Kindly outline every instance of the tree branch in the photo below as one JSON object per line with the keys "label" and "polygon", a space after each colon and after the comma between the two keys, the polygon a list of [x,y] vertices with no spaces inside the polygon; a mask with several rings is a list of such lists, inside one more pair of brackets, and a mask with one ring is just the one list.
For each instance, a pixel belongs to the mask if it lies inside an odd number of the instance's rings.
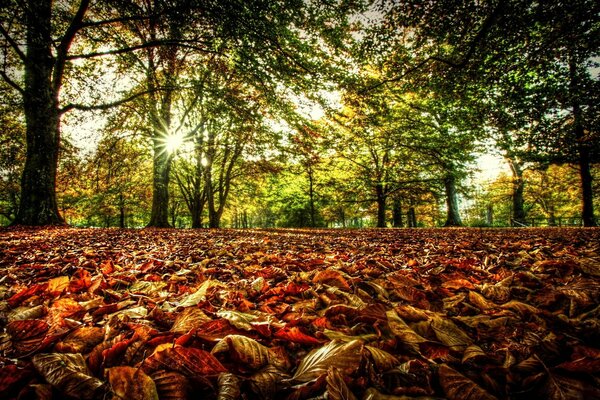
{"label": "tree branch", "polygon": [[60,114],[63,114],[74,109],[85,111],[104,110],[110,109],[131,101],[150,93],[161,89],[154,89],[136,93],[128,97],[114,102],[95,105],[84,105],[71,103],[60,109]]}
{"label": "tree branch", "polygon": [[493,26],[500,15],[504,6],[504,0],[500,0],[490,15],[486,18],[481,27],[481,28],[470,43],[466,54],[458,61],[454,61],[450,59],[436,56],[430,56],[420,62],[415,66],[409,69],[400,75],[389,79],[385,79],[378,83],[360,91],[361,95],[388,83],[398,82],[407,76],[422,68],[431,61],[439,62],[447,65],[453,68],[458,69],[465,67],[472,57],[477,47]]}
{"label": "tree branch", "polygon": [[189,44],[195,41],[182,40],[184,41],[172,40],[155,40],[140,44],[118,49],[82,54],[77,54],[69,56],[65,59],[69,60],[82,59],[87,59],[110,55],[116,55],[154,47],[167,46],[175,46],[197,50],[206,53],[219,53],[214,51],[209,50],[208,47],[202,47]]}
{"label": "tree branch", "polygon": [[64,35],[57,49],[57,54],[53,74],[53,85],[56,93],[62,84],[62,80],[64,75],[64,70],[67,58],[68,51],[77,33],[81,27],[81,23],[86,12],[89,6],[90,0],[81,0],[79,7]]}
{"label": "tree branch", "polygon": [[18,84],[11,79],[6,73],[5,71],[0,71],[0,76],[2,76],[3,80],[12,87],[22,94],[24,93],[24,89]]}
{"label": "tree branch", "polygon": [[0,24],[0,32],[5,38],[10,45],[19,57],[23,62],[26,62],[27,58],[25,54],[19,47],[17,42],[11,37],[8,31],[6,31],[4,27]]}

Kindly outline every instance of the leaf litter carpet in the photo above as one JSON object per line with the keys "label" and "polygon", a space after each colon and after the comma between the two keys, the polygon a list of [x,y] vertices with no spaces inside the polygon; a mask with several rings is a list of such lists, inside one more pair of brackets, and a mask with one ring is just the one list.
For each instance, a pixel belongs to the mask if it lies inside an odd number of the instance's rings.
{"label": "leaf litter carpet", "polygon": [[538,229],[504,230],[460,229],[384,230],[139,230],[133,229],[0,229],[0,398],[5,399],[336,399],[600,399],[600,229]]}

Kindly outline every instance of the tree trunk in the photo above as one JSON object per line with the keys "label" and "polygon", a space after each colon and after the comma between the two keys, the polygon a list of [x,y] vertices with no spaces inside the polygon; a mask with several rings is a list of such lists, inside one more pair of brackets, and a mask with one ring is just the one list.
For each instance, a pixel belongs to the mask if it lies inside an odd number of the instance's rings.
{"label": "tree trunk", "polygon": [[512,172],[512,197],[513,217],[513,221],[517,227],[526,226],[526,215],[524,207],[524,197],[523,199],[524,187],[523,172],[521,164],[517,161],[509,158],[508,162]]}
{"label": "tree trunk", "polygon": [[579,83],[578,74],[578,64],[573,51],[571,50],[569,61],[570,89],[572,99],[573,119],[574,124],[573,128],[578,150],[578,160],[580,171],[580,176],[582,191],[582,218],[584,227],[592,227],[597,225],[594,217],[592,184],[593,180],[590,169],[590,145],[589,140],[586,136],[583,124],[581,106],[577,96]]}
{"label": "tree trunk", "polygon": [[396,196],[393,201],[392,211],[393,227],[399,228],[398,227],[403,227],[402,212],[402,207],[401,200],[400,198]]}
{"label": "tree trunk", "polygon": [[494,221],[493,216],[493,206],[492,204],[488,204],[486,210],[486,224],[490,226],[493,226]]}
{"label": "tree trunk", "polygon": [[26,125],[26,141],[27,145],[26,160],[21,180],[21,198],[18,213],[13,224],[34,225],[43,225],[64,224],[64,220],[59,214],[55,191],[60,139],[60,116],[57,91],[52,83],[53,63],[52,49],[54,44],[51,35],[51,10],[52,2],[48,0],[29,1],[29,9],[27,13],[27,59],[25,63],[25,84],[23,96]]}
{"label": "tree trunk", "polygon": [[165,150],[161,142],[156,138],[157,134],[155,134],[154,145],[153,174],[153,190],[152,209],[150,221],[147,227],[169,227],[169,215],[168,211],[169,201],[169,185],[171,162],[171,157]]}
{"label": "tree trunk", "polygon": [[458,205],[456,187],[456,177],[452,173],[448,173],[444,179],[445,191],[446,196],[447,214],[447,218],[444,226],[448,227],[453,226],[462,226],[462,222],[458,210]]}
{"label": "tree trunk", "polygon": [[119,227],[121,228],[125,228],[126,215],[125,208],[125,200],[124,202],[123,194],[119,194]]}
{"label": "tree trunk", "polygon": [[386,197],[383,185],[378,183],[375,187],[376,192],[377,214],[377,228],[386,228]]}
{"label": "tree trunk", "polygon": [[309,166],[308,172],[309,184],[309,196],[310,218],[310,227],[315,227],[316,225],[316,213],[314,197],[314,178],[312,169],[310,165]]}
{"label": "tree trunk", "polygon": [[412,228],[416,228],[417,226],[416,213],[414,207],[411,206],[408,211],[407,213],[408,227]]}

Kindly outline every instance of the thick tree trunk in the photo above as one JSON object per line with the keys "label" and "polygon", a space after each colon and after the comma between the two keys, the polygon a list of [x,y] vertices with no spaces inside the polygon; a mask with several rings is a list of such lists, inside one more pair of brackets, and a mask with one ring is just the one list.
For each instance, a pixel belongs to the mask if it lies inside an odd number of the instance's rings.
{"label": "thick tree trunk", "polygon": [[384,188],[382,184],[377,184],[375,187],[376,194],[377,212],[377,228],[386,228],[386,197]]}
{"label": "thick tree trunk", "polygon": [[153,193],[151,217],[148,227],[169,227],[169,214],[168,210],[169,202],[169,185],[171,162],[171,156],[165,151],[164,146],[156,137],[154,143],[153,176]]}
{"label": "thick tree trunk", "polygon": [[524,183],[522,166],[516,160],[508,159],[508,162],[512,172],[512,197],[513,219],[513,225],[520,227],[525,226],[526,222],[526,215],[524,207],[524,199],[523,195],[524,191]]}
{"label": "thick tree trunk", "polygon": [[394,227],[398,228],[403,226],[402,212],[402,208],[401,199],[398,197],[394,197],[393,203],[392,210],[393,228]]}
{"label": "thick tree trunk", "polygon": [[52,1],[30,1],[27,17],[27,60],[25,64],[25,85],[23,95],[26,126],[26,141],[27,145],[26,160],[21,181],[21,199],[18,212],[14,224],[33,225],[65,224],[59,213],[55,191],[60,139],[60,117],[57,93],[52,82],[53,66],[51,27],[51,9]]}
{"label": "thick tree trunk", "polygon": [[574,124],[573,129],[578,148],[578,159],[582,192],[582,215],[583,225],[587,227],[597,226],[594,215],[593,202],[593,191],[592,186],[593,180],[590,169],[590,159],[589,140],[586,136],[582,119],[583,119],[580,102],[577,97],[579,87],[578,70],[578,63],[572,50],[569,59],[570,86],[570,90],[572,98],[573,120]]}
{"label": "thick tree trunk", "polygon": [[202,218],[203,206],[201,200],[198,195],[198,197],[193,198],[193,203],[190,211],[192,220],[192,228],[197,229],[202,228]]}
{"label": "thick tree trunk", "polygon": [[447,218],[444,226],[448,227],[453,226],[462,226],[462,222],[459,214],[456,187],[456,177],[452,173],[448,173],[444,179],[445,191],[446,196],[447,214]]}

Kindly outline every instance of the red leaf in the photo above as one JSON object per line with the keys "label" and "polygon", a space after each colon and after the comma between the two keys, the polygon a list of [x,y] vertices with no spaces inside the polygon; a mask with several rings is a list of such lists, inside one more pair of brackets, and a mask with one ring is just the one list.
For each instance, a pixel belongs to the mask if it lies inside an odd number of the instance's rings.
{"label": "red leaf", "polygon": [[37,284],[22,290],[9,298],[7,301],[10,307],[14,308],[15,307],[32,296],[37,295],[46,291],[48,287],[48,282]]}
{"label": "red leaf", "polygon": [[350,287],[346,280],[339,271],[334,270],[330,269],[326,269],[318,272],[313,278],[312,283],[321,283],[326,284],[337,287],[344,290],[350,291]]}
{"label": "red leaf", "polygon": [[298,327],[285,327],[275,332],[274,336],[280,339],[284,339],[293,342],[302,344],[313,345],[319,345],[323,342],[312,336],[306,334]]}
{"label": "red leaf", "polygon": [[11,391],[18,389],[18,384],[28,379],[33,375],[33,371],[29,368],[21,368],[13,364],[9,364],[0,369],[0,393],[7,394],[11,393]]}
{"label": "red leaf", "polygon": [[27,354],[41,349],[45,345],[44,340],[47,336],[50,326],[45,321],[39,320],[20,320],[11,322],[7,325],[6,330],[10,336],[14,348],[19,355]]}
{"label": "red leaf", "polygon": [[142,366],[146,373],[166,368],[183,374],[189,377],[193,377],[199,375],[215,375],[226,371],[222,364],[209,352],[195,348],[186,348],[178,346],[173,346],[169,344],[168,347],[162,348],[159,346],[153,355],[145,360]]}

